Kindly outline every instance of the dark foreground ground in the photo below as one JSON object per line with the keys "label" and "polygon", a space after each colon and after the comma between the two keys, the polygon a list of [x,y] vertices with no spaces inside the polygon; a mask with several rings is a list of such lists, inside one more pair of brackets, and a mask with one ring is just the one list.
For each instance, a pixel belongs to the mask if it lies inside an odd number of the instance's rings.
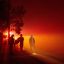
{"label": "dark foreground ground", "polygon": [[2,49],[4,50],[4,51],[0,53],[0,64],[64,64],[60,62],[57,62],[59,61],[52,59],[54,58],[50,58],[48,57],[43,55],[42,57],[40,54],[35,53],[31,54],[33,53],[29,53],[26,51],[16,51],[10,52],[9,49],[8,51],[6,47]]}
{"label": "dark foreground ground", "polygon": [[25,51],[20,52],[22,53],[16,52],[14,54],[10,54],[10,53],[5,57],[1,56],[0,59],[0,64],[47,64],[45,63],[47,62],[40,60],[34,56],[30,54]]}

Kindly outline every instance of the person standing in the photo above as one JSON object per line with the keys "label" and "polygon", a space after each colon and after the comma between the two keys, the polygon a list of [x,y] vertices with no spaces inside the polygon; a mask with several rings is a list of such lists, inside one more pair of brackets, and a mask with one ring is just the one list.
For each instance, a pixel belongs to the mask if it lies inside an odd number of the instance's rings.
{"label": "person standing", "polygon": [[14,35],[12,35],[9,39],[8,45],[9,43],[9,50],[11,54],[13,52],[14,40]]}
{"label": "person standing", "polygon": [[35,40],[32,34],[29,39],[30,48],[33,53],[35,50]]}
{"label": "person standing", "polygon": [[22,34],[21,34],[19,38],[18,37],[18,42],[20,42],[20,50],[22,51],[23,50],[24,38]]}

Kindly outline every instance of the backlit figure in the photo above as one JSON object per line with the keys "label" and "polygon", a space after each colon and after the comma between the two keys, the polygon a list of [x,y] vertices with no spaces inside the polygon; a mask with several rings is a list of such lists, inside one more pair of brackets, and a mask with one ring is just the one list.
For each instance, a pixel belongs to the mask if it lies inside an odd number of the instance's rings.
{"label": "backlit figure", "polygon": [[11,54],[13,52],[14,40],[14,35],[12,35],[9,39],[8,45],[9,43],[9,50]]}
{"label": "backlit figure", "polygon": [[29,39],[30,48],[33,53],[35,49],[35,40],[32,34]]}
{"label": "backlit figure", "polygon": [[24,38],[22,35],[22,33],[18,39],[17,39],[19,43],[20,41],[20,50],[22,51],[23,50]]}

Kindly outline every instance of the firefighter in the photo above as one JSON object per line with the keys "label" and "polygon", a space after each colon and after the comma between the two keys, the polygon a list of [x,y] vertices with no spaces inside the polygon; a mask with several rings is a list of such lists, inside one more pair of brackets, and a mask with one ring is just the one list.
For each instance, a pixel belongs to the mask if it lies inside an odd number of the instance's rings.
{"label": "firefighter", "polygon": [[35,50],[35,40],[32,34],[29,39],[30,48],[32,52]]}
{"label": "firefighter", "polygon": [[9,44],[8,42],[9,46],[9,50],[12,54],[14,42],[14,35],[12,35],[9,39]]}
{"label": "firefighter", "polygon": [[22,51],[23,50],[24,38],[22,35],[22,33],[18,39],[18,42],[20,42],[20,50]]}

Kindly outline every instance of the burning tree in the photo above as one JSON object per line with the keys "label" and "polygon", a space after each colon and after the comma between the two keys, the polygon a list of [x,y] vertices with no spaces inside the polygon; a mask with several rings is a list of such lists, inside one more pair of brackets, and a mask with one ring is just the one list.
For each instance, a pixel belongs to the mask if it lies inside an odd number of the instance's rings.
{"label": "burning tree", "polygon": [[[25,13],[25,10],[24,7],[22,5],[20,0],[17,0],[17,1],[16,0],[0,0],[0,29],[2,32],[5,30],[8,29],[8,37],[10,37],[10,28],[11,30],[15,30],[19,34],[21,30],[21,28],[24,24],[23,24],[23,18]],[[11,26],[16,28],[15,29],[11,28]],[[14,2],[15,2],[15,5]],[[16,2],[15,1],[16,1]],[[18,2],[17,1],[18,1]]]}

